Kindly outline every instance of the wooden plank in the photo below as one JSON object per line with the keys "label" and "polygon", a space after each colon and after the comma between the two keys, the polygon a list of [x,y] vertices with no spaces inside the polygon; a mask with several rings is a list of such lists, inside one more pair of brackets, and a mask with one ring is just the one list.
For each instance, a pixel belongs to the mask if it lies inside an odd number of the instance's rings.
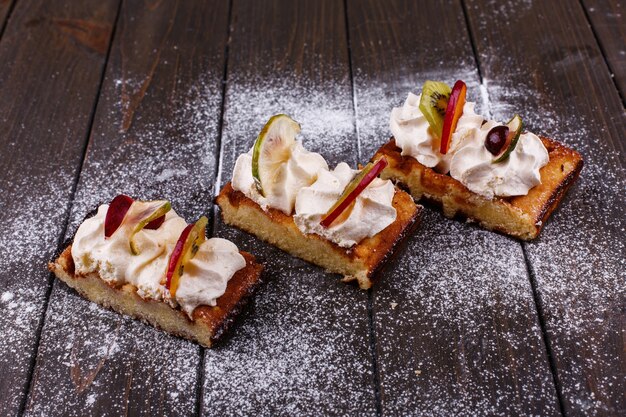
{"label": "wooden plank", "polygon": [[9,12],[14,2],[14,0],[0,0],[0,34],[2,34],[2,29],[3,29],[6,22],[4,21],[8,18]]}
{"label": "wooden plank", "polygon": [[[573,415],[624,415],[626,411],[626,383],[624,333],[626,328],[624,283],[625,271],[624,229],[626,216],[622,191],[626,186],[624,171],[624,136],[626,121],[622,104],[581,7],[566,1],[530,2],[514,6],[507,3],[495,9],[484,1],[468,1],[468,13],[482,72],[486,80],[495,116],[504,120],[516,111],[523,115],[529,129],[568,144],[583,154],[585,165],[579,180],[547,225],[537,241],[524,245],[536,284],[565,413]],[[516,19],[504,19],[514,14]]]}
{"label": "wooden plank", "polygon": [[[386,271],[382,281],[373,291],[374,320],[383,415],[429,414],[439,415],[558,415],[558,404],[521,245],[512,239],[463,223],[449,220],[433,210],[426,210],[423,224],[409,242],[407,248]],[[487,113],[485,97],[480,95],[481,88],[461,5],[455,1],[420,3],[405,1],[378,2],[364,0],[349,2],[348,12],[359,136],[365,159],[390,138],[388,119],[392,107],[401,105],[409,91],[419,91],[425,79],[443,80],[449,83],[461,78],[467,82],[470,99],[478,102],[478,109]]]}
{"label": "wooden plank", "polygon": [[621,1],[615,0],[582,0],[587,15],[592,25],[593,30],[598,40],[601,49],[607,61],[613,77],[621,93],[623,102],[626,94],[626,9]]}
{"label": "wooden plank", "polygon": [[[143,199],[170,198],[176,211],[190,221],[211,210],[217,149],[218,127],[222,98],[222,85],[228,18],[228,4],[224,2],[206,2],[196,1],[150,3],[125,2],[122,6],[90,141],[71,214],[68,238],[87,212],[121,192]],[[42,335],[26,415],[191,415],[196,413],[200,359],[199,346],[101,308],[84,300],[58,281],[53,289]]]}
{"label": "wooden plank", "polygon": [[[206,351],[202,415],[358,415],[375,413],[375,402],[368,326],[367,293],[340,282],[338,278],[272,247],[247,234],[225,226],[218,218],[215,235],[232,239],[241,247],[257,255],[266,266],[265,282],[230,339],[215,349]],[[356,164],[357,143],[354,134],[354,123],[343,4],[332,0],[306,2],[251,0],[234,2],[232,36],[229,52],[227,93],[222,142],[221,185],[230,180],[236,156],[250,149],[260,129],[271,115],[281,112],[290,114],[303,125],[301,136],[306,148],[322,153],[332,166],[340,161]]]}
{"label": "wooden plank", "polygon": [[[25,398],[51,278],[44,265],[55,252],[64,229],[86,141],[91,117],[105,63],[105,57],[117,10],[117,1],[92,1],[78,2],[62,7],[60,1],[23,0],[16,5],[0,43],[0,225],[0,350],[0,415],[17,415]],[[84,31],[80,37],[71,28],[79,28]],[[5,13],[8,6],[5,2],[0,9]]]}

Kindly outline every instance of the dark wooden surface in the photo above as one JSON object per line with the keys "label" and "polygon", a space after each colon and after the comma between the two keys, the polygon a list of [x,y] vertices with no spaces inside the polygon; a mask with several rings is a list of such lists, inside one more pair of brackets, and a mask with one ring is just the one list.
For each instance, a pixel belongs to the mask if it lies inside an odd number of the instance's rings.
{"label": "dark wooden surface", "polygon": [[[340,282],[337,276],[328,276],[321,269],[289,256],[243,232],[226,227],[218,217],[214,233],[232,240],[241,248],[257,255],[266,267],[266,281],[230,339],[216,349],[205,351],[203,398],[203,415],[278,415],[282,414],[323,415],[342,413],[356,415],[375,414],[376,407],[366,292]],[[307,148],[322,153],[332,167],[341,160],[355,166],[357,152],[343,4],[332,0],[316,1],[311,3],[249,0],[235,2],[233,7],[223,131],[219,186],[230,180],[236,157],[250,149],[268,114],[286,112],[302,122],[302,139]],[[321,119],[332,113],[340,126],[324,123]]]}
{"label": "dark wooden surface", "polygon": [[[0,415],[528,415],[626,415],[624,197],[624,6],[615,1],[490,2],[478,0],[430,2],[356,0],[338,1],[132,1],[83,2],[0,0],[0,349]],[[216,190],[230,178],[236,156],[249,149],[262,123],[273,113],[288,112],[302,123],[304,146],[322,153],[331,164],[365,162],[388,137],[388,112],[426,79],[458,80],[466,81],[480,112],[502,120],[519,111],[531,130],[554,138],[582,151],[586,164],[581,177],[536,242],[524,243],[446,218],[427,208],[422,226],[383,272],[381,282],[368,293],[340,283],[337,278],[223,224],[211,202]],[[266,266],[265,282],[228,336],[216,349],[203,349],[88,303],[47,274],[44,265],[90,210],[121,191],[142,198],[166,197],[188,221],[209,213],[213,235],[228,238],[257,255]]]}
{"label": "dark wooden surface", "polygon": [[626,6],[621,0],[582,0],[586,14],[592,25],[591,26],[593,32],[597,38],[602,53],[607,62],[612,75],[618,87],[622,97],[622,102],[626,96]]}
{"label": "dark wooden surface", "polygon": [[[228,15],[228,4],[218,2],[182,1],[156,3],[148,7],[140,3],[122,3],[90,139],[77,189],[67,234],[69,238],[87,210],[121,192],[143,199],[167,198],[184,218],[195,219],[211,210],[212,190],[216,159]],[[89,308],[89,304],[56,281],[52,292],[40,343],[26,414],[101,415],[108,413],[119,415],[192,415],[196,410],[201,352],[198,346],[110,312]],[[206,24],[216,32],[205,31]],[[59,380],[58,375],[71,376]],[[198,109],[192,103],[202,103]]]}
{"label": "dark wooden surface", "polygon": [[[63,235],[89,131],[94,104],[97,99],[106,59],[106,51],[116,16],[117,2],[87,1],[64,6],[61,1],[20,1],[14,9],[0,43],[0,155],[0,187],[2,191],[0,217],[0,291],[2,298],[0,321],[0,347],[4,353],[0,357],[0,415],[18,415],[29,389],[42,321],[48,304],[49,290],[52,280],[45,266],[56,250]],[[81,33],[86,33],[99,42],[86,42]]]}
{"label": "dark wooden surface", "polygon": [[7,16],[13,4],[13,0],[1,0],[0,3],[0,32],[1,34],[5,26]]}
{"label": "dark wooden surface", "polygon": [[[512,37],[506,36],[515,29],[512,25],[485,25],[481,23],[495,18],[480,0],[468,3],[469,19],[483,76],[488,81],[488,90],[493,91],[492,101],[500,104],[492,108],[495,117],[504,118],[509,108],[519,108],[529,115],[528,128],[568,144],[581,152],[586,162],[583,176],[537,240],[523,245],[537,293],[549,349],[555,365],[557,385],[565,412],[569,414],[625,414],[625,392],[624,334],[626,330],[624,289],[626,276],[624,243],[625,212],[622,191],[626,189],[624,173],[624,134],[626,126],[622,104],[600,50],[594,39],[582,8],[558,3],[538,2],[519,12],[517,24],[527,29]],[[504,94],[503,80],[517,85],[517,91],[528,91],[528,94]],[[509,53],[520,43],[526,45],[524,56]],[[560,16],[549,25],[548,16]]]}
{"label": "dark wooden surface", "polygon": [[[446,221],[443,216],[429,211],[422,226],[410,240],[408,249],[387,269],[379,286],[374,289],[373,310],[383,413],[400,416],[410,410],[430,410],[439,415],[470,415],[488,411],[510,415],[553,415],[558,413],[558,404],[527,271],[520,244],[515,240],[462,223]],[[348,13],[358,119],[360,139],[365,157],[372,155],[388,133],[389,109],[402,103],[408,91],[430,79],[442,79],[451,84],[460,77],[467,82],[474,100],[480,101],[478,87],[480,82],[462,7],[456,0],[433,4],[426,8],[416,2],[393,1],[382,4],[377,1],[350,2]],[[424,32],[420,37],[398,28],[427,26],[432,16],[440,16],[440,31]],[[420,48],[425,44],[438,44],[437,48]]]}

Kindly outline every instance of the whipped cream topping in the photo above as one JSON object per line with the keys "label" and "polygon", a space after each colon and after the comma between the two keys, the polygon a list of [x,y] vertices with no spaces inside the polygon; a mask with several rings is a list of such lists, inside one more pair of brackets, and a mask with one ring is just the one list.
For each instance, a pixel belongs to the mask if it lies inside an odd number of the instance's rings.
{"label": "whipped cream topping", "polygon": [[348,208],[327,229],[320,225],[321,218],[333,205],[341,195],[347,185],[359,171],[351,169],[346,163],[339,163],[333,171],[322,170],[318,172],[317,179],[311,186],[303,187],[297,194],[294,219],[296,225],[304,233],[315,233],[343,247],[351,247],[367,237],[374,236],[395,221],[396,211],[392,204],[395,188],[389,180],[374,179],[358,196],[352,206]]}
{"label": "whipped cream topping", "polygon": [[468,189],[489,199],[498,196],[505,197],[509,196],[526,195],[530,189],[541,183],[540,168],[546,165],[549,160],[548,152],[539,138],[530,132],[521,134],[517,145],[505,161],[498,163],[491,163],[494,157],[484,146],[485,140],[489,130],[499,124],[490,121],[480,128],[471,129],[463,140],[463,146],[455,152],[451,160],[450,175],[465,185]]}
{"label": "whipped cream topping", "polygon": [[475,113],[475,102],[465,102],[463,113],[452,136],[449,151],[444,155],[439,152],[440,140],[432,131],[425,117],[419,108],[420,95],[409,93],[404,105],[393,109],[390,118],[390,127],[398,147],[402,150],[401,154],[415,158],[420,163],[441,173],[448,173],[472,191],[484,197],[526,195],[530,189],[541,183],[539,169],[548,163],[548,153],[539,138],[531,133],[522,133],[515,149],[505,161],[498,163],[491,163],[494,157],[484,146],[484,141],[489,130],[500,123],[490,121],[483,126],[483,118]]}
{"label": "whipped cream topping", "polygon": [[[72,254],[76,272],[81,274],[98,273],[101,278],[111,284],[117,286],[127,283],[133,284],[141,298],[167,301],[174,305],[178,304],[191,317],[194,309],[199,305],[215,305],[216,299],[223,295],[227,283],[235,272],[245,266],[245,260],[238,251],[235,245],[222,239],[209,239],[201,244],[197,253],[185,267],[185,272],[181,277],[175,300],[165,287],[165,275],[170,256],[179,237],[187,223],[171,209],[166,215],[164,223],[156,230],[143,229],[134,236],[140,253],[132,255],[130,248],[130,234],[134,225],[123,222],[111,237],[104,239],[104,226],[108,205],[100,206],[95,216],[85,220],[76,233],[72,247]],[[142,202],[135,201],[131,206],[126,219],[142,210]]]}
{"label": "whipped cream topping", "polygon": [[264,185],[265,196],[259,194],[252,175],[252,148],[248,153],[242,154],[237,159],[233,173],[232,186],[235,190],[240,191],[258,204],[265,210],[269,207],[275,208],[289,215],[293,212],[297,193],[303,187],[309,186],[315,181],[319,170],[328,170],[328,165],[321,155],[306,150],[298,140],[291,147],[289,159],[281,165],[277,172],[273,183]]}
{"label": "whipped cream topping", "polygon": [[217,298],[224,294],[229,280],[236,272],[246,266],[245,258],[240,254],[236,245],[228,240],[219,238],[211,238],[201,244],[195,256],[185,264],[184,273],[181,278],[179,285],[176,291],[176,300],[184,311],[191,317],[195,308],[200,305],[215,306]]}

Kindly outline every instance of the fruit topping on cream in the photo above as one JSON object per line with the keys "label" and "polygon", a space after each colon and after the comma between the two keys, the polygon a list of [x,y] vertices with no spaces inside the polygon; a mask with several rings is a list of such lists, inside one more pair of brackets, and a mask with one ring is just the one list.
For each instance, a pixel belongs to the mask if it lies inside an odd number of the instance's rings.
{"label": "fruit topping on cream", "polygon": [[260,205],[265,210],[270,207],[280,210],[289,216],[293,211],[297,193],[303,187],[311,185],[317,179],[317,174],[320,169],[328,170],[327,163],[321,155],[307,151],[295,137],[300,131],[300,125],[288,116],[280,114],[272,117],[266,124],[257,138],[253,147],[248,153],[240,155],[236,162],[233,173],[232,184],[234,189],[240,191]]}
{"label": "fruit topping on cream", "polygon": [[508,197],[506,196],[526,195],[530,189],[541,183],[540,168],[546,165],[549,160],[548,153],[539,137],[531,133],[524,133],[520,135],[516,147],[509,153],[507,158],[500,162],[494,162],[494,155],[484,146],[487,135],[491,129],[497,126],[496,122],[490,121],[483,126],[472,129],[464,138],[463,146],[457,149],[451,161],[450,175],[461,182],[471,191],[490,199],[496,196]]}
{"label": "fruit topping on cream", "polygon": [[149,202],[134,201],[126,196],[117,196],[110,205],[100,205],[96,215],[85,220],[80,226],[75,236],[71,250],[77,274],[97,273],[103,280],[116,287],[129,283],[137,287],[137,294],[144,299],[162,300],[181,307],[191,319],[194,308],[200,305],[215,305],[217,300],[225,291],[227,283],[236,271],[245,267],[245,260],[233,243],[215,238],[207,240],[204,236],[204,227],[196,233],[203,235],[182,251],[184,256],[176,255],[177,291],[169,291],[167,273],[172,262],[173,254],[184,231],[188,229],[187,223],[171,209],[167,201]]}
{"label": "fruit topping on cream", "polygon": [[390,127],[397,145],[402,151],[402,155],[411,156],[424,165],[444,174],[448,173],[472,191],[486,198],[526,195],[530,189],[541,183],[539,170],[549,162],[548,152],[539,138],[531,133],[521,133],[523,125],[521,118],[517,115],[505,125],[492,121],[485,122],[474,110],[475,103],[465,101],[466,85],[461,81],[457,81],[451,90],[445,83],[428,81],[424,85],[421,97],[410,93],[403,106],[392,110],[390,120]]}
{"label": "fruit topping on cream", "polygon": [[392,204],[395,188],[390,180],[382,180],[376,177],[386,164],[384,159],[374,163],[370,163],[362,171],[352,170],[346,163],[340,163],[333,171],[319,170],[317,181],[310,186],[302,188],[299,192],[296,201],[294,220],[298,228],[305,234],[315,233],[343,247],[349,248],[365,238],[376,235],[396,220],[396,211]]}

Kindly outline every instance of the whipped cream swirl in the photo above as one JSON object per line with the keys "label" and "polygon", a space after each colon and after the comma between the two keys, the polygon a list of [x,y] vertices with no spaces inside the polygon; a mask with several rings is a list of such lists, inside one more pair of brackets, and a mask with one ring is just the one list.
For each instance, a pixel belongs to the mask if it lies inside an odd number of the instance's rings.
{"label": "whipped cream swirl", "polygon": [[[136,287],[138,295],[145,299],[163,300],[174,305],[178,304],[191,318],[194,309],[199,305],[215,305],[217,300],[225,291],[227,283],[235,272],[245,266],[245,260],[238,251],[235,245],[223,239],[209,239],[201,244],[197,253],[186,266],[174,300],[165,286],[165,276],[170,256],[177,241],[187,223],[171,209],[166,215],[164,223],[156,230],[143,229],[134,236],[140,253],[134,256],[130,249],[130,235],[133,225],[123,222],[111,237],[104,239],[104,223],[109,205],[100,206],[95,216],[85,220],[76,233],[71,250],[76,272],[80,274],[98,273],[101,278],[112,285],[119,286],[129,282]],[[131,217],[142,210],[142,202],[135,201],[131,206],[126,218]]]}
{"label": "whipped cream swirl", "polygon": [[302,188],[296,197],[294,221],[298,228],[304,233],[315,233],[333,242],[342,247],[350,247],[358,243],[364,238],[374,236],[396,220],[396,210],[392,205],[395,189],[391,181],[377,178],[360,193],[352,206],[348,208],[327,229],[320,225],[321,218],[333,205],[341,195],[347,185],[359,171],[353,170],[345,163],[339,163],[333,171],[322,170],[318,172],[317,180],[310,186]]}
{"label": "whipped cream swirl", "polygon": [[517,145],[506,160],[498,163],[492,163],[494,157],[484,146],[485,140],[489,130],[498,124],[496,122],[490,121],[480,128],[474,128],[470,130],[463,140],[463,146],[455,152],[451,160],[450,175],[461,182],[471,191],[491,200],[495,196],[509,197],[508,196],[526,195],[530,189],[541,183],[540,168],[546,165],[549,160],[548,152],[539,138],[530,132],[521,134]]}
{"label": "whipped cream swirl", "polygon": [[275,208],[289,215],[293,212],[297,193],[303,187],[308,186],[314,182],[320,169],[328,170],[328,166],[322,155],[306,150],[298,140],[291,147],[289,160],[281,165],[272,184],[264,185],[265,196],[259,194],[252,175],[252,148],[248,153],[242,154],[237,159],[233,173],[232,186],[235,190],[240,191],[258,204],[265,210],[269,207]]}
{"label": "whipped cream swirl", "polygon": [[419,108],[420,95],[409,93],[404,105],[392,110],[390,118],[390,128],[402,155],[411,156],[423,165],[434,169],[440,173],[448,173],[472,191],[490,200],[495,196],[504,196],[526,195],[530,189],[541,183],[539,169],[548,163],[548,153],[539,138],[530,132],[522,134],[515,149],[505,161],[498,163],[491,163],[494,157],[484,146],[484,141],[489,130],[498,124],[492,120],[483,126],[483,117],[475,113],[475,102],[466,102],[456,128],[452,135],[449,151],[444,155],[439,152],[440,140],[432,131],[425,117]]}

